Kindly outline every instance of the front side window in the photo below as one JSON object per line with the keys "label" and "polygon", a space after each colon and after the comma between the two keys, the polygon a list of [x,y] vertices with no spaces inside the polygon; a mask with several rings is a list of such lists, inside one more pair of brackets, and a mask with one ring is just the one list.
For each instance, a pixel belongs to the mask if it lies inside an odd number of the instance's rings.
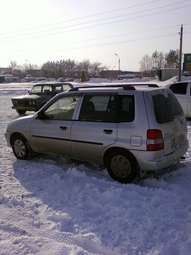
{"label": "front side window", "polygon": [[176,83],[178,84],[174,84],[170,86],[170,90],[171,89],[173,93],[177,94],[186,95],[187,89],[187,85],[189,84],[185,83]]}
{"label": "front side window", "polygon": [[43,86],[38,85],[37,86],[33,86],[32,90],[31,91],[32,94],[37,94],[41,93],[42,87]]}
{"label": "front side window", "polygon": [[84,121],[106,122],[114,122],[116,121],[117,111],[117,105],[116,96],[112,95],[97,95],[93,96],[89,95],[88,96],[84,96],[84,97],[80,113],[79,120]]}
{"label": "front side window", "polygon": [[79,97],[75,96],[71,96],[69,97],[64,97],[60,98],[46,109],[44,113],[45,117],[52,120],[70,120],[72,119],[76,104],[77,104]]}

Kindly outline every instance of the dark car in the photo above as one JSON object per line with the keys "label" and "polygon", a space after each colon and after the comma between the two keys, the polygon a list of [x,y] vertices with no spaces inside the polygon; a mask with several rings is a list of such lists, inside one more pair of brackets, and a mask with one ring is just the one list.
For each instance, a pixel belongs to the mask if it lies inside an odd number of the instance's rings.
{"label": "dark car", "polygon": [[38,83],[34,85],[33,86],[31,90],[28,95],[23,95],[14,97],[11,99],[13,104],[12,108],[16,110],[20,115],[24,114],[27,111],[37,111],[51,98],[57,94],[61,92],[67,91],[73,88],[72,84],[67,82],[50,82],[48,83]]}

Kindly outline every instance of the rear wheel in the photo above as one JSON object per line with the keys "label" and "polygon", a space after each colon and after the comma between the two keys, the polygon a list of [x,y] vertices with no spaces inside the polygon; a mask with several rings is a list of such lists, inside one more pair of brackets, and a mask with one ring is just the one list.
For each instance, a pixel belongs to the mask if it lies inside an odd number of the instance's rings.
{"label": "rear wheel", "polygon": [[138,170],[137,165],[135,160],[131,154],[125,151],[121,150],[117,151],[114,151],[108,154],[106,161],[106,166],[108,170],[108,172],[113,179],[118,181],[122,183],[128,183],[133,181],[137,175]]}
{"label": "rear wheel", "polygon": [[21,115],[25,114],[26,110],[16,109],[17,113],[20,115]]}
{"label": "rear wheel", "polygon": [[14,135],[16,136],[13,136],[11,140],[11,145],[13,150],[14,156],[15,154],[16,158],[23,160],[29,159],[32,155],[32,150],[29,145],[27,141],[23,136],[19,135]]}

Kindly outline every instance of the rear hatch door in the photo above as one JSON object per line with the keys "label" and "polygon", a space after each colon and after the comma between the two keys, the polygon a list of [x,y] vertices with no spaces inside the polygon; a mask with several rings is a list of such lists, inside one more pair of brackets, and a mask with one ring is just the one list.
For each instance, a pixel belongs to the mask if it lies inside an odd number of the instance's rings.
{"label": "rear hatch door", "polygon": [[162,132],[164,140],[164,154],[167,155],[172,153],[184,146],[187,141],[187,130],[186,121],[184,116],[183,111],[175,96],[169,90],[163,89],[164,90],[159,90],[153,91],[152,96],[152,101],[154,114],[153,115],[155,119],[155,120],[152,121],[151,128],[153,128],[153,123],[155,123],[154,125],[156,129],[160,129]]}

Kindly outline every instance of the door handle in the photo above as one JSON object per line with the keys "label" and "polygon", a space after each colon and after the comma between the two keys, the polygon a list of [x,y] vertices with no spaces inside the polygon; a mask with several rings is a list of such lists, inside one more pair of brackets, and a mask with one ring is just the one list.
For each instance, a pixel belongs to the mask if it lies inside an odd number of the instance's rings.
{"label": "door handle", "polygon": [[112,134],[113,130],[109,129],[104,129],[104,133],[108,134]]}
{"label": "door handle", "polygon": [[65,126],[60,126],[60,129],[65,130],[68,128]]}

